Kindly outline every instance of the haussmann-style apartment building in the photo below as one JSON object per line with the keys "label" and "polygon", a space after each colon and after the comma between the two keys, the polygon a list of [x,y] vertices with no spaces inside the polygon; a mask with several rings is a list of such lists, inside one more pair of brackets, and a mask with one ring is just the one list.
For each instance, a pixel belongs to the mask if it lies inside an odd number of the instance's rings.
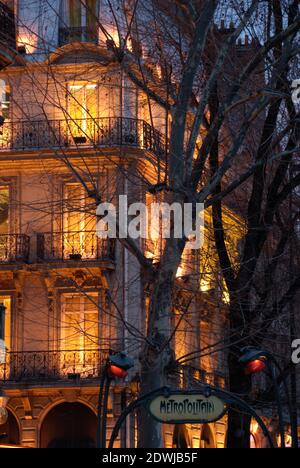
{"label": "haussmann-style apartment building", "polygon": [[[33,447],[96,447],[97,407],[101,372],[109,350],[125,350],[138,361],[139,348],[120,318],[120,310],[124,319],[139,330],[145,330],[147,301],[143,292],[145,285],[137,262],[119,242],[99,239],[96,234],[95,198],[87,196],[87,187],[91,192],[96,188],[107,201],[113,202],[119,194],[127,194],[129,201],[149,201],[151,197],[145,190],[140,180],[156,181],[158,164],[163,166],[166,157],[165,114],[158,106],[153,106],[150,119],[148,98],[137,88],[116,63],[108,63],[105,39],[95,19],[96,8],[100,7],[101,20],[114,38],[116,34],[106,1],[88,0],[20,0],[0,2],[0,86],[1,108],[0,145],[0,304],[5,306],[4,348],[0,368],[0,384],[8,398],[9,420],[0,430],[8,435],[1,443]],[[209,278],[204,275],[194,303],[200,313],[189,322],[194,334],[179,326],[176,337],[175,352],[184,356],[192,348],[191,339],[200,345],[202,338],[216,340],[225,325],[226,297],[216,304]],[[203,448],[224,447],[226,442],[226,418],[214,425],[182,427],[164,426],[165,446],[198,447]],[[114,382],[109,396],[108,415],[108,438],[120,413],[128,401],[135,396],[138,384],[136,367],[127,380]],[[224,357],[221,351],[219,357],[205,357],[199,363],[198,379],[220,386],[225,386]],[[132,416],[122,430],[117,445],[124,447],[134,447],[137,435],[137,420]],[[149,242],[143,246],[148,257],[154,260],[159,253],[159,246]],[[185,278],[194,266],[188,256],[177,276]],[[184,384],[188,378],[183,371],[178,383]],[[78,181],[71,168],[75,167],[84,184]],[[179,299],[184,304],[186,294],[179,292]],[[209,241],[206,246],[207,256],[211,259]]]}

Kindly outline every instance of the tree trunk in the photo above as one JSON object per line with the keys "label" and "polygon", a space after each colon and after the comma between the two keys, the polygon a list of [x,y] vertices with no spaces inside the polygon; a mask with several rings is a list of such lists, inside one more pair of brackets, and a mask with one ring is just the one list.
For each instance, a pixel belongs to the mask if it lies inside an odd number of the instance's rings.
{"label": "tree trunk", "polygon": [[[171,336],[171,319],[173,307],[173,298],[174,280],[180,261],[185,242],[178,243],[176,240],[170,241],[168,252],[165,255],[165,259],[154,281],[150,300],[147,335],[147,342],[144,348],[143,353],[140,359],[141,363],[141,386],[140,395],[142,396],[167,385],[168,381],[168,369],[174,362],[174,353],[171,348],[170,338]],[[141,448],[163,448],[162,425],[151,417],[146,410],[142,408],[139,413],[139,437],[138,446]]]}
{"label": "tree trunk", "polygon": [[[162,425],[153,418],[145,408],[140,408],[138,415],[138,425],[139,429],[138,434],[138,448],[163,448],[164,445],[162,429]],[[141,390],[140,394],[144,395],[158,389],[166,385],[165,368],[164,360],[161,355],[152,356],[149,362],[145,359],[142,360],[141,378]]]}

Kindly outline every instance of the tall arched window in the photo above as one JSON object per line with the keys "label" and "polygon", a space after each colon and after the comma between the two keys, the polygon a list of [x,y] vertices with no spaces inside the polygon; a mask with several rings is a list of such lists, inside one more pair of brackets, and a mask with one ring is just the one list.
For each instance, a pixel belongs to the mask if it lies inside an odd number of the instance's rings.
{"label": "tall arched window", "polygon": [[59,32],[59,44],[62,45],[73,42],[87,42],[98,43],[98,16],[99,4],[98,0],[62,0],[60,20],[61,22]]}

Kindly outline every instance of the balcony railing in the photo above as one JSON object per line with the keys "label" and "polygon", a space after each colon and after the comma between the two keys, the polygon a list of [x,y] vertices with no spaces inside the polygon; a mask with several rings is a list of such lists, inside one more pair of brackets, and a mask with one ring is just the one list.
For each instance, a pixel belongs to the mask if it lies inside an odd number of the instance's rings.
{"label": "balcony railing", "polygon": [[185,388],[190,388],[200,383],[210,385],[221,388],[225,388],[227,382],[227,378],[226,371],[222,372],[216,370],[209,372],[203,369],[197,369],[192,366],[186,365],[181,367],[181,371],[182,383]]}
{"label": "balcony railing", "polygon": [[95,231],[89,232],[70,232],[44,233],[38,234],[37,241],[37,255],[39,261],[59,261],[74,260],[72,261],[89,260],[113,261],[115,260],[115,244],[114,240],[108,239],[100,239],[97,235]]}
{"label": "balcony railing", "polygon": [[10,352],[6,353],[5,363],[0,364],[0,382],[15,382],[22,383],[32,382],[40,383],[50,381],[69,380],[98,379],[108,354],[108,350],[85,350],[63,351],[59,350],[57,351]]}
{"label": "balcony railing", "polygon": [[98,44],[98,28],[96,27],[92,29],[87,27],[66,27],[64,28],[59,28],[59,47],[70,43],[77,42],[93,43]]}
{"label": "balcony railing", "polygon": [[16,48],[16,39],[15,22],[14,13],[4,4],[0,1],[0,42],[14,49]]}
{"label": "balcony railing", "polygon": [[30,243],[30,239],[28,236],[20,234],[10,234],[8,235],[0,235],[0,263],[28,262],[29,258]]}
{"label": "balcony railing", "polygon": [[101,147],[132,147],[147,150],[153,153],[160,158],[164,158],[166,149],[164,136],[150,125],[144,121],[136,119],[118,117],[107,118],[64,120],[18,121],[7,121],[0,128],[0,151],[11,151],[64,149],[78,147],[98,148]]}

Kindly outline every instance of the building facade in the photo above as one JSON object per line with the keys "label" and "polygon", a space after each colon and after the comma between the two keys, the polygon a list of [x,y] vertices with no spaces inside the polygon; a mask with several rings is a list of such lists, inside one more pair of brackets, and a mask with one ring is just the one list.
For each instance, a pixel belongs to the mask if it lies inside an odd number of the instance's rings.
{"label": "building facade", "polygon": [[[96,447],[98,397],[102,371],[110,350],[124,350],[134,357],[137,364],[126,380],[113,382],[108,405],[108,437],[123,408],[137,394],[138,384],[137,378],[140,347],[132,330],[144,333],[147,321],[147,284],[134,257],[118,241],[98,239],[95,193],[101,193],[104,201],[117,203],[118,195],[127,195],[129,203],[140,201],[150,204],[151,196],[146,188],[156,181],[166,162],[167,148],[167,118],[163,111],[138,89],[114,60],[111,64],[105,36],[96,19],[99,15],[111,38],[118,41],[118,35],[106,1],[86,0],[68,0],[34,1],[21,0],[0,3],[0,31],[9,31],[0,40],[0,84],[1,102],[0,143],[0,302],[5,308],[5,349],[0,366],[0,384],[8,397],[9,420],[0,432],[7,434],[4,443],[32,447],[50,448]],[[175,335],[174,346],[177,356],[185,356],[191,349],[204,348],[218,341],[226,325],[226,292],[211,275],[215,254],[207,237],[202,255],[200,280],[195,283],[188,276],[199,267],[199,259],[187,252],[178,273],[178,311],[174,312]],[[165,447],[223,448],[226,444],[226,418],[217,423],[201,426],[164,426]],[[178,377],[175,384],[191,388],[195,380],[225,387],[225,355],[221,350],[216,357],[205,356],[195,361],[195,368],[185,369]],[[133,416],[121,431],[117,446],[134,447],[137,439],[137,421]],[[141,244],[146,256],[156,262],[162,245],[158,240]],[[233,243],[237,248],[241,219],[228,210],[228,222],[236,226],[232,231]],[[193,294],[193,307],[183,326],[180,322],[180,310]],[[138,47],[132,37],[130,47]],[[258,444],[265,444],[262,436]]]}

